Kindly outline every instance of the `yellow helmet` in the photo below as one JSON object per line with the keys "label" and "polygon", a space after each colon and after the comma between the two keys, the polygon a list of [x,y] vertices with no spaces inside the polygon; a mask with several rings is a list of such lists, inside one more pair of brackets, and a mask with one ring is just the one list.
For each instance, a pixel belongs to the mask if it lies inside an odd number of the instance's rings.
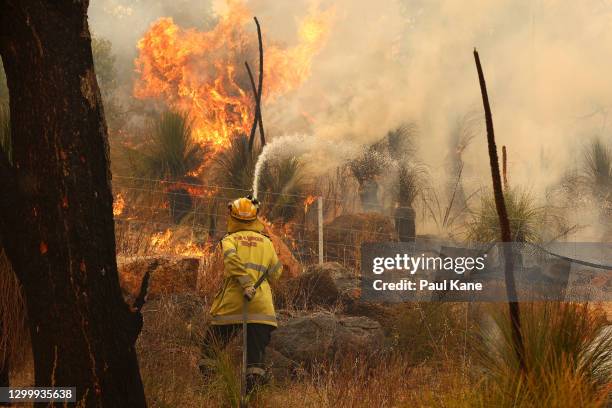
{"label": "yellow helmet", "polygon": [[229,203],[228,206],[230,213],[232,217],[241,221],[248,221],[246,222],[254,221],[257,217],[259,209],[259,204],[258,200],[251,197],[250,195],[246,197],[239,198]]}

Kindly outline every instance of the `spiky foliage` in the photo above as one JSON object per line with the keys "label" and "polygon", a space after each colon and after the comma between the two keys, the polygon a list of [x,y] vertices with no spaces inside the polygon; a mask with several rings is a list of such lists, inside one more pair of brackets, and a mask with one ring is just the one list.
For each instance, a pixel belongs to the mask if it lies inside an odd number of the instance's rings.
{"label": "spiky foliage", "polygon": [[349,162],[349,167],[353,175],[357,180],[360,186],[364,187],[368,183],[374,181],[376,177],[380,175],[388,162],[387,158],[373,146],[371,146],[364,149],[360,155]]}
{"label": "spiky foliage", "polygon": [[267,163],[264,167],[261,182],[263,195],[260,194],[263,205],[263,212],[267,218],[273,221],[278,221],[287,222],[295,216],[299,209],[302,209],[303,196],[308,188],[304,178],[301,164],[296,157],[291,157]]}
{"label": "spiky foliage", "polygon": [[9,93],[7,84],[7,80],[3,65],[0,61],[0,104],[8,104],[9,98]]}
{"label": "spiky foliage", "polygon": [[427,167],[421,163],[417,163],[412,165],[402,164],[399,166],[396,187],[394,191],[397,203],[402,207],[410,207],[416,198],[421,192],[426,184],[428,177]]}
{"label": "spiky foliage", "polygon": [[192,138],[192,129],[191,122],[186,114],[169,111],[161,114],[156,119],[153,125],[151,137],[147,151],[141,155],[136,164],[139,168],[141,174],[147,178],[174,182],[183,180],[198,170],[203,161],[205,153],[200,145],[196,144]]}
{"label": "spiky foliage", "polygon": [[[264,164],[260,178],[259,193],[259,198],[262,203],[261,213],[270,220],[286,222],[293,218],[298,208],[302,208],[300,195],[305,193],[307,186],[300,161],[293,157],[277,159],[273,158]],[[252,150],[249,149],[248,139],[244,134],[234,138],[228,148],[220,152],[215,158],[215,178],[217,184],[227,188],[223,193],[225,197],[234,197],[243,196],[251,192],[253,183],[255,166],[262,150],[261,146],[255,144]]]}
{"label": "spiky foliage", "polygon": [[612,212],[612,148],[601,140],[601,138],[594,138],[590,143],[583,148],[582,156],[577,168],[567,173],[562,181],[561,186],[566,196],[566,199],[574,205],[577,203],[586,203],[599,207],[604,214]]}
{"label": "spiky foliage", "polygon": [[[191,122],[187,114],[169,111],[160,114],[152,123],[150,131],[141,148],[137,149],[127,147],[123,148],[123,162],[129,173],[134,177],[133,183],[139,187],[136,192],[150,202],[149,206],[158,207],[158,200],[168,201],[171,217],[178,223],[191,208],[193,201],[186,188],[182,183],[192,183],[197,182],[195,175],[204,161],[207,151],[193,140]],[[160,187],[160,181],[163,194],[159,197]]]}
{"label": "spiky foliage", "polygon": [[536,400],[539,406],[573,406],[604,407],[609,388],[612,363],[612,338],[607,332],[607,321],[604,315],[586,305],[552,302],[548,303],[524,304],[521,310],[522,333],[524,339],[526,372],[521,375],[513,343],[510,322],[507,314],[498,309],[493,312],[493,328],[482,332],[475,341],[479,352],[475,354],[477,363],[485,370],[490,385],[485,399],[499,403],[487,406],[528,407]]}
{"label": "spiky foliage", "polygon": [[228,188],[237,189],[231,194],[235,196],[243,195],[252,188],[255,165],[258,157],[261,152],[261,147],[254,145],[252,150],[249,149],[249,142],[246,135],[239,135],[232,140],[230,146],[226,149],[222,151],[214,158],[215,164],[215,177],[218,184]]}
{"label": "spiky foliage", "polygon": [[[542,221],[544,217],[544,207],[538,207],[535,203],[534,199],[529,192],[516,189],[508,189],[504,191],[505,201],[512,234],[512,240],[519,242],[537,242],[541,241],[541,231]],[[482,194],[480,206],[473,214],[472,219],[468,222],[467,229],[467,237],[470,241],[484,243],[499,241],[501,236],[498,216],[495,201],[492,192],[488,191]]]}
{"label": "spiky foliage", "polygon": [[411,123],[412,124],[405,124],[393,130],[389,131],[384,141],[386,149],[388,152],[390,157],[396,161],[400,162],[409,157],[413,157],[416,152],[416,146],[415,139],[418,133],[418,129],[416,125]]}
{"label": "spiky foliage", "polygon": [[452,238],[461,233],[462,222],[469,214],[469,205],[472,199],[477,196],[479,190],[474,191],[466,196],[463,190],[461,180],[464,168],[460,167],[451,191],[447,193],[441,193],[433,186],[428,187],[421,195],[422,208],[427,218],[435,224],[439,235],[444,235]]}
{"label": "spiky foliage", "polygon": [[612,149],[603,143],[601,139],[597,138],[585,150],[584,154],[583,175],[592,191],[593,195],[609,201],[612,190]]}
{"label": "spiky foliage", "polygon": [[[387,160],[382,164],[391,164],[396,170],[396,176],[391,188],[392,201],[401,207],[410,207],[418,195],[422,190],[426,183],[428,175],[427,167],[416,157],[417,149],[415,139],[418,133],[418,128],[413,124],[405,124],[389,132],[383,142],[378,144],[379,149],[382,147],[387,153]],[[384,143],[384,147],[380,146]]]}
{"label": "spiky foliage", "polygon": [[5,254],[4,250],[0,246],[0,371],[2,371],[3,361],[10,361],[14,364],[21,365],[24,359],[25,349],[28,345],[26,330],[26,314],[25,303],[22,289],[17,277],[13,271],[9,261]]}

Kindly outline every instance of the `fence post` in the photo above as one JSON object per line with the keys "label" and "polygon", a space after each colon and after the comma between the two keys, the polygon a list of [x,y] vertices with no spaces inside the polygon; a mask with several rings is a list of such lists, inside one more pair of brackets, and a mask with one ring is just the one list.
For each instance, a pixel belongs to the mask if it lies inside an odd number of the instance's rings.
{"label": "fence post", "polygon": [[319,264],[323,264],[324,257],[323,236],[323,202],[322,197],[318,197],[318,246]]}

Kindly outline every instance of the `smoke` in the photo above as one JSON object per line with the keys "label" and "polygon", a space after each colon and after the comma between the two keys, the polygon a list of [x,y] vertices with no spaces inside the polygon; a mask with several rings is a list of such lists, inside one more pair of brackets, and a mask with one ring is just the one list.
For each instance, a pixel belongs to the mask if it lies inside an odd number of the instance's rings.
{"label": "smoke", "polygon": [[[347,143],[353,146],[370,144],[381,139],[388,131],[408,122],[417,123],[420,129],[419,154],[441,184],[448,179],[448,161],[456,148],[452,134],[458,120],[470,112],[483,112],[472,53],[474,47],[479,48],[490,96],[498,146],[506,145],[509,153],[508,172],[511,185],[522,185],[539,193],[558,180],[566,170],[577,165],[584,140],[596,134],[607,134],[607,114],[612,101],[608,78],[612,69],[612,0],[586,0],[579,2],[552,0],[468,0],[464,1],[422,0],[296,0],[292,1],[252,0],[246,4],[259,19],[266,39],[280,43],[296,44],[296,26],[312,7],[334,10],[334,18],[326,45],[314,59],[310,76],[301,87],[263,106],[263,113],[268,135],[274,140],[289,134],[305,134],[298,150],[305,154],[305,147],[335,146],[336,153],[325,156],[320,173],[341,162],[359,149],[349,148],[344,154],[338,154]],[[135,56],[136,43],[151,22],[162,16],[172,16],[179,24],[206,27],[223,7],[223,1],[139,1],[101,0],[92,2],[90,20],[94,32],[110,39],[119,56]],[[462,153],[465,185],[490,186],[484,129],[480,127],[471,143]],[[273,152],[278,141],[271,144],[266,151]]]}

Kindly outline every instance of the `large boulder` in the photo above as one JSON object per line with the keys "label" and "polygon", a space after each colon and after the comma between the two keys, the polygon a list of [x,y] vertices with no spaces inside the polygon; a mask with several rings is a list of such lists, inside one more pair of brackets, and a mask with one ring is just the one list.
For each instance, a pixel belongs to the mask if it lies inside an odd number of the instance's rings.
{"label": "large boulder", "polygon": [[359,278],[354,272],[349,270],[336,262],[326,262],[328,263],[309,265],[303,274],[287,281],[281,290],[285,296],[281,297],[282,306],[286,307],[291,305],[296,307],[309,309],[314,307],[321,306],[327,307],[336,305],[359,296],[360,290],[359,284],[360,282]]}
{"label": "large boulder", "polygon": [[385,346],[385,339],[381,325],[377,322],[367,317],[335,315],[329,312],[319,312],[289,318],[285,321],[281,320],[279,328],[273,332],[270,347],[284,357],[296,364],[308,367],[318,362],[333,360],[337,353],[369,356],[382,351]]}
{"label": "large boulder", "polygon": [[136,297],[139,291],[142,280],[146,272],[150,271],[150,277],[148,291],[148,298],[152,299],[164,294],[171,294],[190,293],[196,290],[200,265],[200,258],[194,257],[156,257],[142,257],[134,258],[118,257],[118,265],[120,281],[124,294],[128,299]]}

